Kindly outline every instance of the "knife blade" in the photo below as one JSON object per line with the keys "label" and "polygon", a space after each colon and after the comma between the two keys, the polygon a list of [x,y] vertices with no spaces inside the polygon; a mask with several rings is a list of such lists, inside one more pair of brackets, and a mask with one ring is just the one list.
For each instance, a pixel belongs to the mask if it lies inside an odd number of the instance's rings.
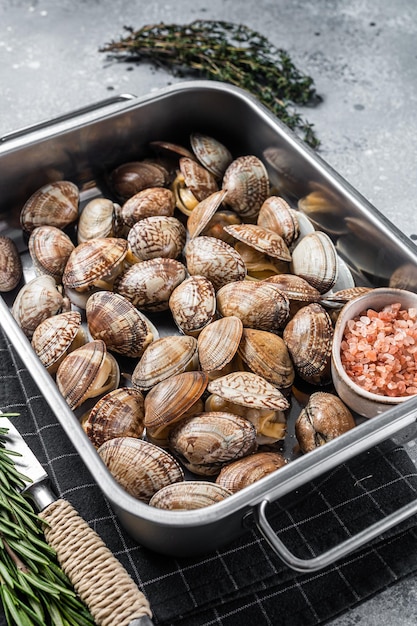
{"label": "knife blade", "polygon": [[16,469],[28,479],[22,491],[28,491],[33,499],[38,510],[38,514],[46,523],[44,530],[46,541],[55,550],[59,564],[71,582],[74,588],[88,608],[98,626],[152,626],[152,613],[147,599],[121,564],[107,547],[99,536],[78,513],[70,503],[62,498],[57,498],[50,485],[47,473],[12,422],[0,413],[0,426],[8,430],[4,436],[5,446],[19,455],[14,458]]}

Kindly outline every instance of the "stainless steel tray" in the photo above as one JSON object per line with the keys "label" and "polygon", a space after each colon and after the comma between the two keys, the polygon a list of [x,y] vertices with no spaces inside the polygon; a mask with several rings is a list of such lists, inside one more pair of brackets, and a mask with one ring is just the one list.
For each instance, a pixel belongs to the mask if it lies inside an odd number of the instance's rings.
{"label": "stainless steel tray", "polygon": [[[0,139],[0,206],[1,234],[7,234],[15,240],[24,260],[24,273],[26,281],[33,271],[27,260],[27,247],[19,226],[19,216],[22,205],[32,192],[53,178],[69,179],[77,184],[85,201],[105,189],[106,174],[121,163],[147,156],[149,142],[158,139],[182,143],[189,133],[196,130],[219,138],[236,155],[255,154],[266,163],[272,184],[293,204],[310,192],[319,190],[331,197],[332,211],[316,211],[312,217],[317,227],[329,234],[359,285],[388,286],[394,274],[407,288],[417,290],[417,248],[394,226],[328,165],[246,92],[222,83],[203,81],[188,81],[139,99],[126,95],[11,134]],[[221,502],[204,509],[182,512],[159,510],[133,499],[115,482],[81,428],[76,414],[71,411],[9,312],[14,294],[3,294],[0,303],[2,327],[29,369],[49,405],[128,532],[140,543],[158,552],[180,556],[196,555],[218,548],[245,531],[247,521],[253,519],[272,547],[289,566],[300,571],[319,569],[352,551],[416,512],[417,502],[413,502],[327,552],[308,560],[302,560],[289,552],[272,530],[267,518],[267,504],[297,489],[305,483],[385,439],[413,429],[416,421],[417,397],[368,421],[363,421],[354,429],[305,456],[294,458],[283,468]]]}

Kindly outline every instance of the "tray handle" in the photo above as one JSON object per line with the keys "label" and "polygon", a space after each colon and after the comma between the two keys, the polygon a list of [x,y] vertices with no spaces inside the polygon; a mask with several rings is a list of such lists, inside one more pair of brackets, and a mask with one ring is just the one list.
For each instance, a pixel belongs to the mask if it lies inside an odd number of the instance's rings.
{"label": "tray handle", "polygon": [[119,94],[91,104],[79,108],[50,119],[46,120],[18,129],[0,137],[0,144],[10,140],[18,138],[30,133],[44,129],[78,117],[87,114],[92,113],[103,108],[122,102],[128,101],[136,98],[136,96],[128,93],[124,94]]}
{"label": "tray handle", "polygon": [[406,520],[413,515],[417,513],[417,499],[409,503],[344,541],[319,555],[309,559],[301,559],[293,554],[278,537],[266,518],[266,508],[270,501],[265,499],[261,501],[254,511],[255,520],[259,530],[274,551],[283,562],[292,569],[301,572],[310,572],[319,570],[329,565],[351,553],[370,541],[376,538],[396,525]]}

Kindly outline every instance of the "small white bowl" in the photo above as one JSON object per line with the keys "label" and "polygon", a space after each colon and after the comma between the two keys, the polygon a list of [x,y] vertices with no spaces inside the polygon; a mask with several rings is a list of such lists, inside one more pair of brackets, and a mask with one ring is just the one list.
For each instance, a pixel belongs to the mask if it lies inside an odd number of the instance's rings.
{"label": "small white bowl", "polygon": [[371,308],[379,312],[386,305],[399,302],[404,309],[417,308],[417,294],[412,292],[400,289],[383,287],[374,289],[367,293],[354,299],[346,304],[341,311],[337,320],[333,339],[331,365],[333,382],[337,393],[341,399],[350,409],[367,418],[373,417],[400,403],[404,402],[414,396],[390,397],[372,393],[365,390],[355,383],[347,374],[341,362],[340,346],[347,321],[353,319],[363,311]]}

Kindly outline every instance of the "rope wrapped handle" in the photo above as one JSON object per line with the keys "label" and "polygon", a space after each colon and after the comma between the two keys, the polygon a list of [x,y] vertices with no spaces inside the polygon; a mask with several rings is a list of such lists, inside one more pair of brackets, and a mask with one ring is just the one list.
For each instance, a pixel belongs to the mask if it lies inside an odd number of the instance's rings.
{"label": "rope wrapped handle", "polygon": [[128,626],[133,620],[147,616],[146,624],[151,624],[152,613],[148,601],[124,568],[107,547],[98,535],[80,516],[70,503],[62,499],[58,499],[44,509],[39,515],[46,523],[44,531],[47,542],[56,552],[61,568],[71,581],[81,600],[85,603],[98,626]]}

